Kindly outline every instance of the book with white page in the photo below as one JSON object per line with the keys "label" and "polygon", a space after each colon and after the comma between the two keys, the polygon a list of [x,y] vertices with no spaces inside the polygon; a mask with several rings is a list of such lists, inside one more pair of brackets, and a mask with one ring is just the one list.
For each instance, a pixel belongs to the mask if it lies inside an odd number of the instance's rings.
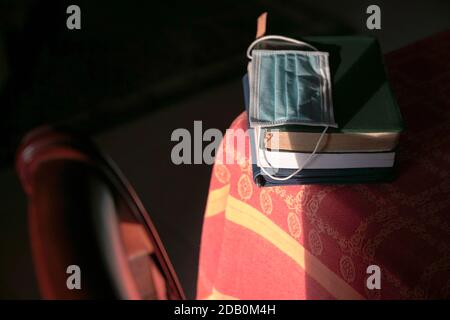
{"label": "book with white page", "polygon": [[[384,168],[393,167],[395,159],[395,152],[373,152],[369,153],[316,153],[303,169],[336,169],[359,168]],[[279,151],[274,151],[265,149],[259,144],[258,148],[257,166],[265,168],[294,169],[300,168],[310,155],[310,153]],[[260,128],[256,128],[253,133],[257,136],[260,132]]]}

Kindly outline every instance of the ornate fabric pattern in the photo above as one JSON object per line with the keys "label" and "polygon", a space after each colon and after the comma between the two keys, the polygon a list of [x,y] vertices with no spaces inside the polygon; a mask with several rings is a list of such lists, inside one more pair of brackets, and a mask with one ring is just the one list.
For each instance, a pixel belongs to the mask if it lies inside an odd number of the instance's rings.
{"label": "ornate fabric pattern", "polygon": [[[202,235],[197,297],[203,299],[367,299],[450,298],[450,66],[450,32],[445,32],[387,55],[386,60],[391,82],[407,127],[398,151],[398,177],[391,184],[349,185],[317,185],[258,188],[250,177],[250,151],[240,155],[231,147],[222,142],[221,148],[236,159],[233,165],[215,164],[213,171]],[[368,265],[379,265],[381,272],[381,289],[369,290],[366,285]],[[247,116],[244,112],[230,126],[234,129],[247,129]]]}

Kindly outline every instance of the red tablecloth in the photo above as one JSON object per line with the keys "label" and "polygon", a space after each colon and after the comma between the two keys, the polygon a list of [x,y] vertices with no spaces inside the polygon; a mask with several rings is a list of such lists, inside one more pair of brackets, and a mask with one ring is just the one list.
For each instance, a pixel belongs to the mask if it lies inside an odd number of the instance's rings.
{"label": "red tablecloth", "polygon": [[[252,181],[249,153],[243,154],[236,153],[232,146],[222,145],[226,152],[233,154],[237,161],[232,165],[214,164],[202,235],[197,298],[226,299],[330,299],[450,298],[450,32],[445,32],[387,55],[386,60],[389,76],[407,127],[398,152],[399,173],[395,182],[389,184],[353,185],[320,185],[259,188]],[[374,264],[381,268],[381,289],[369,290],[366,285],[367,267]],[[246,129],[248,120],[243,112],[230,127]]]}

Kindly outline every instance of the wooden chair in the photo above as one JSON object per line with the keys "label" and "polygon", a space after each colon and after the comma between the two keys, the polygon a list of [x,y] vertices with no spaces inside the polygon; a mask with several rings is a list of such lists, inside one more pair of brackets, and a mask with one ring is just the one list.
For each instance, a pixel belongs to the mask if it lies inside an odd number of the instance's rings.
{"label": "wooden chair", "polygon": [[[35,130],[25,137],[17,153],[16,166],[22,185],[28,197],[29,223],[30,237],[35,268],[39,286],[44,299],[183,299],[184,295],[176,275],[149,215],[134,190],[114,163],[102,154],[89,139],[65,130],[45,127]],[[70,289],[67,284],[72,264],[80,267],[81,289]]]}

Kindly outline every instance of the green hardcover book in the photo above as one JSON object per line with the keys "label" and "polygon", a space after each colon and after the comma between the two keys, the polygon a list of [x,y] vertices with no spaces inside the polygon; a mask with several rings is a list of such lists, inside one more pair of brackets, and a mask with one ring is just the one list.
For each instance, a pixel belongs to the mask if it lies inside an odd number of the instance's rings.
{"label": "green hardcover book", "polygon": [[[319,50],[329,52],[330,56],[330,68],[333,86],[332,87],[333,101],[335,116],[338,128],[329,128],[327,137],[323,141],[322,152],[380,152],[394,150],[398,142],[399,135],[403,129],[403,123],[400,112],[388,81],[378,41],[374,37],[360,36],[338,36],[334,37],[304,37],[303,40],[316,46]],[[272,149],[271,141],[277,141],[279,149],[290,151],[312,151],[323,128],[310,126],[287,125],[270,128],[266,131],[264,142],[266,148]]]}
{"label": "green hardcover book", "polygon": [[[388,182],[393,180],[395,172],[395,167],[379,168],[365,168],[343,169],[304,169],[289,180],[280,182],[269,177],[263,172],[256,162],[252,162],[252,172],[255,183],[259,186],[295,185],[300,184],[341,184],[358,183],[381,182]],[[248,131],[250,140],[251,158],[256,160],[256,155],[257,149],[254,129],[250,127]],[[245,75],[242,80],[243,84],[244,101],[246,110],[248,113],[249,101],[249,90],[248,75]],[[288,169],[279,169],[276,175],[280,177],[285,177],[293,173],[296,170]]]}

